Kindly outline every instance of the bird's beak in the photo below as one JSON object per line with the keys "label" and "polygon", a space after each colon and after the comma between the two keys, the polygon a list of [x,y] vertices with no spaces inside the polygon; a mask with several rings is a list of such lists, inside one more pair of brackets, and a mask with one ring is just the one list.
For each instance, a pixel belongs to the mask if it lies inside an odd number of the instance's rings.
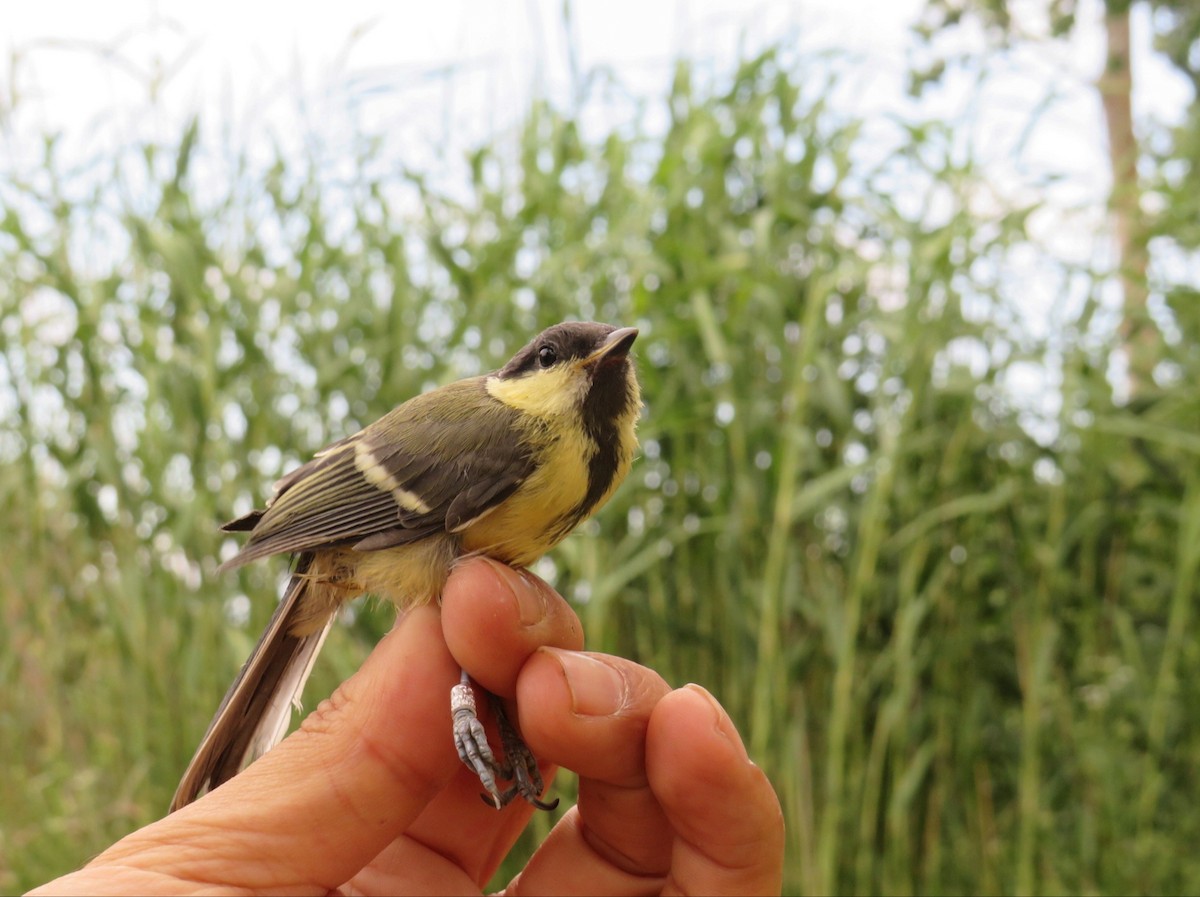
{"label": "bird's beak", "polygon": [[600,347],[580,362],[580,366],[584,368],[596,368],[605,361],[613,361],[624,358],[628,353],[639,332],[635,327],[617,329],[611,333]]}

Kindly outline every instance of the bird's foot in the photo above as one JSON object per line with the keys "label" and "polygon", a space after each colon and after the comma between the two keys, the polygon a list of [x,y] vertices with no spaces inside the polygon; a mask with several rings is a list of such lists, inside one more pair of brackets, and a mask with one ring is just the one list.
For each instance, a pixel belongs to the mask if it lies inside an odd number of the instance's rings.
{"label": "bird's foot", "polygon": [[515,783],[502,796],[505,804],[515,798],[518,794],[535,807],[547,811],[555,809],[559,803],[558,798],[549,803],[541,800],[544,784],[536,759],[509,719],[501,699],[494,695],[489,695],[499,730],[504,754],[504,776]]}
{"label": "bird's foot", "polygon": [[[546,802],[540,799],[544,783],[534,756],[511,723],[500,699],[489,693],[492,708],[497,720],[504,756],[503,762],[498,762],[488,743],[482,723],[478,719],[476,704],[467,673],[463,671],[460,683],[452,689],[451,698],[454,742],[459,756],[463,763],[478,776],[487,793],[480,796],[488,803],[501,810],[519,795],[538,809],[553,810],[560,801]],[[508,788],[500,792],[496,778],[514,783]]]}
{"label": "bird's foot", "polygon": [[488,743],[483,725],[478,719],[475,700],[466,672],[463,671],[461,681],[451,690],[451,705],[454,743],[460,760],[478,776],[496,808],[501,809],[508,801],[504,800],[496,784],[496,773],[502,771]]}

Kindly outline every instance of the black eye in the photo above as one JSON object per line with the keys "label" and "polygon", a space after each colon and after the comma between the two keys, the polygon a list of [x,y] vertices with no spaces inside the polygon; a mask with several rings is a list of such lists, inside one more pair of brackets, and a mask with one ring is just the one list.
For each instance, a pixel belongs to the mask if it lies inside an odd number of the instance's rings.
{"label": "black eye", "polygon": [[542,368],[550,368],[557,360],[557,354],[554,348],[548,345],[544,345],[538,351],[538,360]]}

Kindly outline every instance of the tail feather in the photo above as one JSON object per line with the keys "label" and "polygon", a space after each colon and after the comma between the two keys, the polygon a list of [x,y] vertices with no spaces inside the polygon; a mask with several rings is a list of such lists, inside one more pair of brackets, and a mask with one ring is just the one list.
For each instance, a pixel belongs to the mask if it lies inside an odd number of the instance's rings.
{"label": "tail feather", "polygon": [[173,812],[238,774],[244,766],[274,746],[286,734],[292,707],[296,704],[333,620],[333,615],[315,632],[298,638],[288,632],[301,610],[310,582],[304,575],[311,563],[311,555],[301,555],[284,596],[263,634],[222,701],[183,776],[168,810]]}

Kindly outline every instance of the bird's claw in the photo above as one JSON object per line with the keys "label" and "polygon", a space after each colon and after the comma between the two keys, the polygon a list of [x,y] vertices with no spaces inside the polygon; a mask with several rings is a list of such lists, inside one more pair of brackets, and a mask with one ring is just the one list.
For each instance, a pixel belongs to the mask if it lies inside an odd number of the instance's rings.
{"label": "bird's claw", "polygon": [[515,783],[506,793],[510,802],[518,793],[537,809],[552,810],[560,803],[557,799],[548,803],[541,800],[540,796],[545,786],[536,759],[509,719],[500,699],[492,695],[492,705],[497,721],[504,753],[506,777]]}
{"label": "bird's claw", "polygon": [[454,742],[460,760],[477,775],[490,796],[484,798],[499,810],[512,798],[505,800],[496,783],[496,773],[502,771],[488,743],[483,725],[478,719],[473,692],[465,679],[452,689],[451,702]]}
{"label": "bird's claw", "polygon": [[[478,776],[487,793],[480,795],[483,801],[501,810],[519,795],[539,810],[553,810],[560,801],[547,802],[540,799],[544,784],[536,759],[509,720],[500,699],[490,696],[500,733],[504,756],[503,763],[497,761],[488,743],[483,725],[479,720],[473,692],[464,670],[460,683],[452,689],[451,700],[454,739],[457,752],[462,762]],[[509,788],[499,791],[496,778],[513,782]]]}

